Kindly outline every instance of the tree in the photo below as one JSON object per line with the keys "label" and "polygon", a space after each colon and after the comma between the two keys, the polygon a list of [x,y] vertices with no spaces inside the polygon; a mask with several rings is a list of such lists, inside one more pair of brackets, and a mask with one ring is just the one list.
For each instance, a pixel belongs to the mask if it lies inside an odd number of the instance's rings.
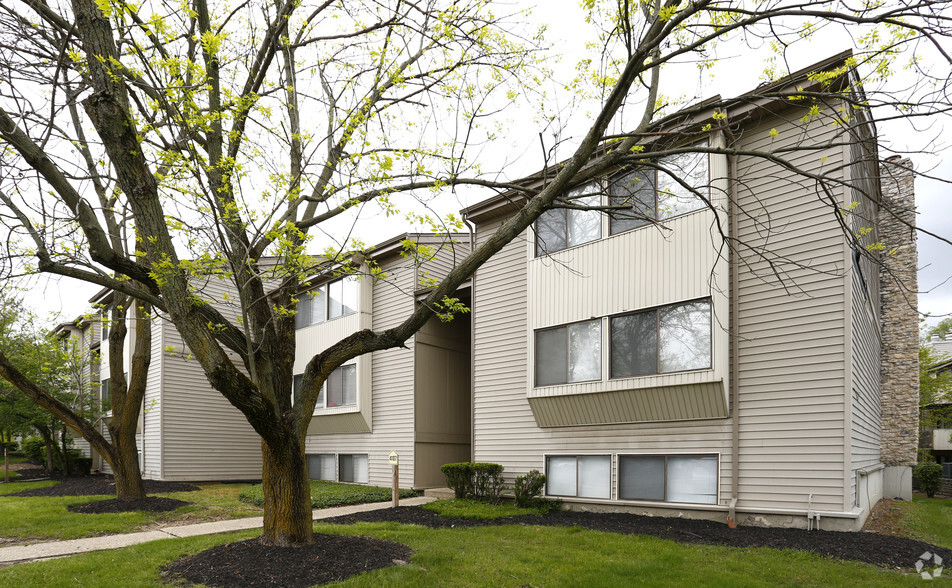
{"label": "tree", "polygon": [[[612,214],[631,207],[593,205],[566,190],[577,181],[625,165],[650,166],[696,194],[666,163],[671,157],[696,151],[741,154],[731,146],[685,144],[715,129],[730,135],[729,111],[743,103],[769,99],[804,106],[805,119],[820,118],[843,129],[834,140],[845,146],[870,141],[869,114],[875,108],[898,108],[890,116],[926,116],[946,109],[942,90],[918,85],[905,98],[857,94],[857,67],[886,76],[901,52],[921,38],[940,54],[947,31],[943,3],[857,6],[836,1],[692,2],[585,1],[591,19],[604,27],[597,44],[601,63],[584,62],[572,91],[593,101],[596,110],[568,158],[525,182],[502,182],[500,172],[481,174],[477,157],[499,137],[492,116],[523,96],[534,96],[545,111],[549,98],[532,92],[543,85],[547,71],[533,60],[535,37],[517,34],[515,22],[495,16],[486,0],[243,3],[233,7],[201,0],[130,5],[119,0],[74,0],[70,3],[19,0],[0,8],[0,36],[5,68],[0,109],[0,137],[4,142],[0,196],[7,224],[15,233],[9,257],[34,260],[20,271],[53,273],[98,284],[150,307],[173,323],[214,388],[243,413],[263,441],[264,543],[288,546],[312,541],[304,439],[321,386],[333,370],[358,355],[402,345],[436,313],[449,314],[459,307],[453,293],[483,263],[551,208],[607,209]],[[291,399],[296,297],[316,271],[352,273],[363,244],[345,239],[318,255],[309,255],[308,241],[316,230],[345,233],[365,204],[374,202],[390,215],[399,212],[398,197],[444,193],[464,186],[511,192],[519,210],[459,263],[399,326],[380,332],[365,330],[350,335],[309,359],[295,404]],[[712,64],[719,42],[773,43],[781,57],[826,24],[855,29],[858,52],[835,71],[817,72],[803,88],[768,88],[738,101],[715,100],[667,114],[672,102],[662,94],[662,70],[683,58]],[[230,280],[237,293],[235,317],[225,315],[199,285],[212,277]],[[448,233],[463,228],[459,218],[412,211],[408,215]],[[752,154],[796,170],[797,146]],[[839,175],[802,172],[823,191],[840,189]],[[618,113],[640,108],[641,114],[629,125]],[[426,255],[407,243],[407,256]],[[742,246],[722,231],[727,247]],[[849,214],[830,199],[833,214]],[[921,80],[932,75],[916,62]],[[860,239],[843,223],[850,241]]]}
{"label": "tree", "polygon": [[947,318],[943,319],[933,327],[928,329],[926,332],[927,337],[934,335],[936,335],[942,338],[946,338],[952,329],[952,316]]}
{"label": "tree", "polygon": [[[125,298],[116,297],[111,304],[111,327],[108,341],[111,376],[111,417],[108,422],[109,440],[93,424],[101,414],[102,407],[94,405],[95,395],[88,373],[99,357],[90,354],[88,346],[80,346],[68,338],[61,339],[39,329],[33,316],[23,311],[22,304],[9,296],[3,296],[0,314],[0,374],[9,384],[0,390],[8,408],[19,421],[38,430],[47,445],[47,469],[52,471],[52,452],[58,427],[62,434],[61,460],[67,474],[69,465],[65,426],[69,427],[87,440],[114,471],[117,499],[137,499],[145,496],[135,440],[136,427],[143,400],[150,357],[151,321],[140,321],[136,327],[129,382],[126,381],[123,349],[127,335],[126,318],[128,307]],[[139,304],[139,313],[146,313],[147,306]]]}

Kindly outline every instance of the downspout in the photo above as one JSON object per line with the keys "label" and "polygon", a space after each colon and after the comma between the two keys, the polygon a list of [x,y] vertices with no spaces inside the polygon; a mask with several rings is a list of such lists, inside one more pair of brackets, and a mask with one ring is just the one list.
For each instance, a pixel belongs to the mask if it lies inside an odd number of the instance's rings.
{"label": "downspout", "polygon": [[[731,497],[727,523],[730,528],[736,528],[736,509],[739,491],[739,333],[738,300],[739,296],[738,255],[735,242],[729,247],[730,299],[730,346],[731,376],[729,380],[731,399],[732,430],[731,437],[732,456],[731,475]],[[728,207],[730,239],[735,240],[738,234],[737,207],[737,165],[736,156],[728,155],[729,202]]]}
{"label": "downspout", "polygon": [[[475,314],[474,310],[476,294],[476,271],[470,277],[470,290],[471,294],[470,307],[470,365],[471,377],[470,400],[471,421],[470,426],[470,461],[475,461]],[[464,214],[462,218],[469,231],[470,237],[470,252],[476,249],[475,227]]]}

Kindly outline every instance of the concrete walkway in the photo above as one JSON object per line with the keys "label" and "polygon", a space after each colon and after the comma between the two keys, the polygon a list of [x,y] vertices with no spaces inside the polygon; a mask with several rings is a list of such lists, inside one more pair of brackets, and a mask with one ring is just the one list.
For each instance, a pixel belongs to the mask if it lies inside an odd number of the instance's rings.
{"label": "concrete walkway", "polygon": [[[27,561],[53,558],[94,551],[119,548],[162,539],[188,537],[259,528],[263,528],[263,517],[245,518],[167,527],[157,530],[80,539],[13,546],[0,548],[0,566]],[[391,507],[391,501],[377,503],[361,504],[314,510],[312,519],[317,520]],[[414,506],[433,501],[432,497],[419,497],[400,500],[400,506]]]}

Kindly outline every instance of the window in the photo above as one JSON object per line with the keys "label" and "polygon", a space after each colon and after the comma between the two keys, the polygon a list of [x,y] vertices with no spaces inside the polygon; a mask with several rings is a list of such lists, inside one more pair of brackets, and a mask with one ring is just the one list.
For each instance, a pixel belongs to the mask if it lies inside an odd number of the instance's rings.
{"label": "window", "polygon": [[635,455],[619,455],[618,490],[618,498],[622,500],[651,500],[688,503],[715,504],[717,499],[717,455],[681,455],[677,456]]}
{"label": "window", "polygon": [[[540,256],[584,243],[599,239],[601,235],[601,215],[599,211],[578,210],[561,208],[546,211],[536,221],[536,255]],[[597,184],[586,184],[570,191],[568,196],[574,204],[581,206],[598,206],[600,201],[599,190]]]}
{"label": "window", "polygon": [[356,312],[359,291],[357,279],[349,276],[320,286],[300,295],[296,318],[296,325],[298,329]]}
{"label": "window", "polygon": [[709,166],[707,153],[687,153],[663,158],[657,163],[669,172],[644,167],[625,172],[611,179],[609,183],[609,200],[612,205],[629,207],[627,211],[618,211],[611,215],[609,223],[609,234],[613,235],[646,225],[655,220],[662,220],[703,208],[705,204],[689,187],[701,191],[709,184]]}
{"label": "window", "polygon": [[[315,409],[343,406],[355,406],[357,403],[356,364],[347,364],[336,369],[332,372],[320,390],[316,404]],[[293,397],[295,404],[298,399],[298,392],[303,380],[303,374],[294,375],[293,386]]]}
{"label": "window", "polygon": [[610,339],[611,351],[610,378],[618,378],[710,368],[712,363],[710,299],[701,300],[618,316],[610,318]]}
{"label": "window", "polygon": [[110,329],[110,318],[107,310],[101,316],[101,342],[108,342],[109,335]]}
{"label": "window", "polygon": [[535,336],[535,386],[543,386],[597,380],[601,379],[601,319],[589,321],[536,331]]}
{"label": "window", "polygon": [[550,456],[546,458],[546,494],[552,496],[560,496],[611,499],[611,457],[607,455],[595,456]]}
{"label": "window", "polygon": [[334,454],[310,454],[306,456],[307,461],[308,477],[311,479],[332,481],[336,481],[336,459]]}
{"label": "window", "polygon": [[106,411],[110,410],[111,406],[111,401],[110,378],[105,378],[100,383],[100,392],[101,398],[102,410]]}
{"label": "window", "polygon": [[339,457],[339,481],[343,482],[364,483],[368,482],[368,454],[341,454]]}

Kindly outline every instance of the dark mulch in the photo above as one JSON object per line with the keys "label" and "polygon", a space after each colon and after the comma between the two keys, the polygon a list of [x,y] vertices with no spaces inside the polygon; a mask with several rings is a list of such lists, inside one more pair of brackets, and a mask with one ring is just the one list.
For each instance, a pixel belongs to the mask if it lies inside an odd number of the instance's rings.
{"label": "dark mulch", "polygon": [[[77,476],[61,478],[51,478],[61,480],[59,484],[49,487],[26,490],[8,495],[21,497],[38,496],[48,497],[53,496],[73,496],[106,495],[115,494],[115,485],[112,476],[98,475]],[[147,494],[198,491],[199,487],[187,483],[149,480],[144,480],[145,488]]]}
{"label": "dark mulch", "polygon": [[171,511],[192,503],[175,499],[160,497],[147,497],[140,499],[127,499],[123,500],[113,499],[93,502],[85,504],[68,506],[67,510],[71,512],[93,514],[128,512],[142,511],[157,512]]}
{"label": "dark mulch", "polygon": [[412,552],[407,546],[393,542],[362,537],[316,534],[314,545],[289,548],[262,545],[255,539],[217,546],[192,556],[173,562],[162,568],[162,576],[166,578],[184,578],[190,582],[219,587],[279,587],[296,588],[336,582],[361,573],[407,562]]}
{"label": "dark mulch", "polygon": [[488,521],[442,517],[420,507],[400,507],[370,511],[328,519],[324,522],[346,524],[360,522],[392,522],[421,525],[433,528],[465,527],[520,524],[525,525],[570,526],[576,525],[588,529],[625,534],[648,535],[681,542],[739,547],[768,547],[780,549],[796,549],[845,560],[854,560],[891,568],[913,568],[920,555],[927,551],[937,553],[944,559],[952,558],[952,551],[909,538],[862,532],[810,531],[800,529],[770,528],[746,526],[731,530],[724,523],[679,518],[653,517],[621,513],[599,513],[558,511],[545,515],[528,515]]}

